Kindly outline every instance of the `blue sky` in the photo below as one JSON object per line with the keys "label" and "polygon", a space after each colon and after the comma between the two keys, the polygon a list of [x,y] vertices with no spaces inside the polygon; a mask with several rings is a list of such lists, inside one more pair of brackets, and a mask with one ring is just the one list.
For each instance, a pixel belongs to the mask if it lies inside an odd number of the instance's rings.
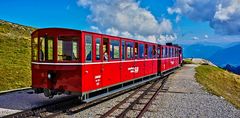
{"label": "blue sky", "polygon": [[155,41],[159,41],[159,39],[167,41],[173,41],[179,43],[204,43],[208,42],[211,43],[222,44],[240,41],[240,4],[238,0],[229,0],[228,2],[220,0],[204,0],[206,1],[192,0],[190,3],[189,0],[109,0],[41,0],[37,1],[29,0],[1,0],[0,9],[0,19],[16,23],[39,28],[54,27],[60,27],[92,31],[99,32],[144,40]]}

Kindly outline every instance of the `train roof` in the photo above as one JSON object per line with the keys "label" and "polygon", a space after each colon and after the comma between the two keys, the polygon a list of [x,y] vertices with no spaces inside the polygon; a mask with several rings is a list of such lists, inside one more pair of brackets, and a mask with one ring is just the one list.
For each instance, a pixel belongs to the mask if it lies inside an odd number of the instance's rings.
{"label": "train roof", "polygon": [[74,29],[64,28],[40,28],[42,29],[38,29],[34,31],[33,31],[31,35],[32,35],[38,32],[47,31],[55,30],[56,31],[66,31],[78,33],[79,31],[79,33],[83,32],[88,33],[101,35],[109,37],[122,38],[122,39],[133,40],[140,42],[145,42],[147,43],[160,45],[165,46],[172,46],[181,48],[182,47],[176,44],[168,43],[166,43],[166,45],[159,44],[155,43],[142,40],[139,40],[130,38],[117,36],[113,36],[108,34],[99,33],[87,31]]}

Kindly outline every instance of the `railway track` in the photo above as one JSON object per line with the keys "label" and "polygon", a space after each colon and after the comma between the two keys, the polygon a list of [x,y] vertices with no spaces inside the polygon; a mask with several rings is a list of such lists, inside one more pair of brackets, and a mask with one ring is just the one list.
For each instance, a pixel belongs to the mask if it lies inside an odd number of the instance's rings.
{"label": "railway track", "polygon": [[[100,118],[113,117],[121,118],[128,117],[134,117],[141,118],[143,115],[148,109],[152,102],[156,97],[158,94],[162,89],[166,81],[167,77],[166,77],[162,79],[159,79],[136,90],[130,95],[118,104],[108,111],[102,115],[101,116]],[[132,114],[129,116],[126,115],[130,112],[135,112],[136,117]],[[138,108],[137,107],[137,106],[141,106],[140,109]],[[128,105],[127,107],[123,107],[127,105],[125,104],[129,104]],[[141,101],[145,101],[146,102],[141,102]],[[135,107],[137,108],[134,108]]]}
{"label": "railway track", "polygon": [[[143,99],[149,99],[143,97],[147,96],[151,96],[148,101],[149,102],[145,103],[143,110],[142,108],[140,112],[137,117],[141,117],[146,110],[147,110],[151,103],[157,95],[157,94],[161,89],[167,77],[162,78],[164,79],[159,79],[152,81],[151,82],[147,84],[143,84],[130,89],[119,92],[106,97],[105,97],[85,103],[80,101],[77,96],[73,96],[65,99],[61,101],[56,102],[35,108],[27,110],[13,114],[5,116],[3,117],[6,118],[14,118],[31,117],[49,118],[59,116],[59,115],[64,114],[71,115],[79,112],[83,110],[91,107],[108,100],[123,94],[131,91],[134,90],[132,94],[122,101],[117,105],[113,108],[101,116],[102,117],[113,116],[120,117],[124,117],[127,113],[128,112],[133,109],[134,106],[139,104],[143,105],[143,103],[138,102]],[[128,102],[128,100],[133,99],[135,95],[139,94],[140,93],[142,94],[132,102],[131,105],[126,108],[121,114],[117,115],[112,115],[113,112],[118,109],[123,104]],[[155,92],[154,93],[154,94],[151,93]]]}

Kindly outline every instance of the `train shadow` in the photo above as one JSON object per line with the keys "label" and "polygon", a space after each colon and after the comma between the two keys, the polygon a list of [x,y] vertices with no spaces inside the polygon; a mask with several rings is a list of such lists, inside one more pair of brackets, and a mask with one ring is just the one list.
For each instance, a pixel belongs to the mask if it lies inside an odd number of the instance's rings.
{"label": "train shadow", "polygon": [[62,101],[60,100],[65,99],[72,96],[61,95],[55,96],[54,97],[50,99],[46,97],[42,94],[34,94],[33,90],[22,90],[24,91],[19,91],[8,93],[1,95],[0,96],[0,113],[2,109],[3,110],[25,110],[37,107],[44,105],[54,103],[52,102]]}

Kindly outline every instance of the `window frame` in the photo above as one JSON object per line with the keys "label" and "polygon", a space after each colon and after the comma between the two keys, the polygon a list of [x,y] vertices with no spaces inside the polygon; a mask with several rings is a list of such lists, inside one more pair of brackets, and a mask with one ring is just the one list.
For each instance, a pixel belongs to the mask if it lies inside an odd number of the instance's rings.
{"label": "window frame", "polygon": [[[108,50],[109,54],[109,61],[120,61],[121,59],[121,53],[120,55],[121,51],[120,49],[121,43],[121,41],[119,39],[115,38],[109,37],[109,52]],[[111,48],[110,45],[111,47],[111,41],[118,41],[119,43],[118,47],[119,45],[119,51],[118,49],[119,55],[119,57],[115,59],[112,59],[111,56],[111,50],[110,52]],[[114,51],[114,47],[113,45],[113,49]],[[114,57],[114,54],[113,55]]]}
{"label": "window frame", "polygon": [[[121,45],[120,50],[121,48],[120,54],[121,52],[120,56],[121,54],[121,60],[124,61],[126,60],[126,40],[125,39],[121,39]],[[123,46],[124,43],[124,48]],[[123,52],[124,50],[124,54]],[[124,58],[123,59],[123,57],[124,57]]]}
{"label": "window frame", "polygon": [[[56,56],[54,55],[54,58],[57,58],[53,60],[55,60],[60,63],[69,63],[80,62],[80,61],[82,57],[80,55],[81,51],[80,53],[81,49],[80,51],[80,38],[82,38],[78,35],[70,34],[60,34],[56,36],[57,40],[56,41],[58,42],[54,43],[53,41],[53,47],[56,47],[56,50],[55,49],[53,50],[57,52],[56,53]],[[58,60],[58,49],[59,37],[63,37],[61,36],[66,37],[76,37],[77,38],[76,42],[77,40],[77,53],[78,59],[76,60]],[[55,42],[55,37],[54,40]],[[53,55],[54,53],[53,51]],[[55,44],[57,45],[54,45]]]}
{"label": "window frame", "polygon": [[[39,60],[39,39],[38,34],[37,36],[36,34],[32,36],[31,41],[31,61],[34,62],[38,62]],[[36,59],[35,61],[33,56],[34,52],[33,43],[35,38],[37,39],[37,47],[36,45],[37,50],[35,51],[37,51],[36,54]]]}
{"label": "window frame", "polygon": [[[86,33],[86,35],[85,33],[83,37],[84,37],[83,41],[84,39],[84,44],[83,42],[84,48],[84,62],[87,63],[92,63],[93,61],[93,50],[94,52],[93,47],[93,35],[91,34]],[[91,49],[92,47],[91,52],[91,60],[86,60],[86,36],[91,36]]]}
{"label": "window frame", "polygon": [[[126,60],[134,60],[134,42],[130,40],[126,40],[125,44],[126,43],[125,47],[126,49]],[[132,47],[133,48],[132,51],[132,58],[128,58],[128,53],[127,46],[128,48],[128,43],[132,43],[133,44]],[[131,48],[130,50],[130,55],[131,53]]]}
{"label": "window frame", "polygon": [[[92,59],[93,57],[93,62],[102,62],[103,60],[103,55],[102,51],[103,41],[101,35],[95,35],[97,34],[93,35],[93,44],[94,44],[92,48],[93,48],[93,53],[94,51],[93,56]],[[97,39],[100,39],[100,46],[99,53],[100,59],[98,60],[96,59],[97,55],[97,49],[96,51],[97,47],[97,44],[96,46],[97,42]]]}
{"label": "window frame", "polygon": [[[143,43],[138,43],[138,49],[139,53],[138,57],[140,57],[138,59],[145,59],[145,44]],[[141,58],[140,49],[140,45],[143,45],[143,54],[142,58]]]}
{"label": "window frame", "polygon": [[[147,49],[148,53],[147,55],[148,59],[153,59],[154,57],[153,56],[153,52],[152,54],[153,50],[153,45],[152,44],[148,44],[148,51]],[[151,54],[151,58],[150,56]],[[151,49],[151,50],[150,51],[150,49]]]}

